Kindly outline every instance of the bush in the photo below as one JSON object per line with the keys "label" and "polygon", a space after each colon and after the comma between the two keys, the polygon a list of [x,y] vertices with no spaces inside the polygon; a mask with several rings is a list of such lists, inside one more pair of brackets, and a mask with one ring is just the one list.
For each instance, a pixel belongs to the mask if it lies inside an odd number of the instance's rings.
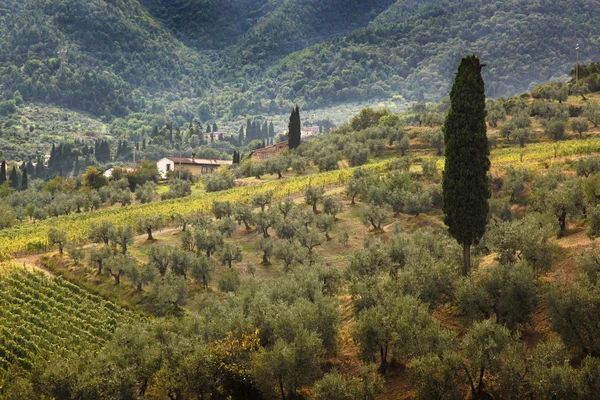
{"label": "bush", "polygon": [[192,191],[191,188],[191,184],[188,180],[173,179],[170,183],[169,191],[161,195],[161,199],[164,200],[185,197],[191,195]]}
{"label": "bush", "polygon": [[236,292],[241,284],[240,276],[237,270],[232,268],[228,268],[227,270],[221,273],[218,279],[218,287],[220,291],[225,292]]}

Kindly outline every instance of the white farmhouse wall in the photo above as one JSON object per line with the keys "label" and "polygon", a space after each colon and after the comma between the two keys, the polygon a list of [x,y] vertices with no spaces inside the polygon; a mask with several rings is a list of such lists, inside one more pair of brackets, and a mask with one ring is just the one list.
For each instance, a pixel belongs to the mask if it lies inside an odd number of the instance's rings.
{"label": "white farmhouse wall", "polygon": [[167,175],[167,171],[175,169],[174,168],[174,162],[171,160],[167,158],[163,158],[157,162],[157,167],[162,179],[166,179],[167,178],[166,173]]}

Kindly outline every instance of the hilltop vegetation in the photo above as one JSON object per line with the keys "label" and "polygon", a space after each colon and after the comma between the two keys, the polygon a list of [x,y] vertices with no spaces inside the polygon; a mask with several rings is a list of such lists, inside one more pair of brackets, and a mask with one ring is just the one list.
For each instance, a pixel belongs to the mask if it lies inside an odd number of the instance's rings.
{"label": "hilltop vegetation", "polygon": [[[463,53],[476,52],[486,64],[487,93],[491,96],[511,95],[531,88],[533,84],[565,76],[573,66],[572,52],[576,41],[581,45],[583,63],[599,57],[594,43],[600,29],[595,18],[581,18],[598,8],[597,0],[522,2],[491,0],[410,2],[385,0],[375,2],[287,0],[283,2],[236,0],[226,2],[196,1],[167,2],[148,0],[141,3],[125,0],[111,2],[71,0],[59,3],[36,0],[19,1],[11,0],[0,6],[0,14],[6,23],[0,28],[1,112],[11,111],[10,102],[21,97],[26,102],[43,102],[90,112],[106,119],[126,116],[134,111],[174,118],[180,116],[188,120],[226,120],[242,115],[272,115],[286,113],[295,101],[308,109],[371,99],[438,100],[446,94],[452,77],[452,67]],[[69,53],[57,54],[63,48]]]}

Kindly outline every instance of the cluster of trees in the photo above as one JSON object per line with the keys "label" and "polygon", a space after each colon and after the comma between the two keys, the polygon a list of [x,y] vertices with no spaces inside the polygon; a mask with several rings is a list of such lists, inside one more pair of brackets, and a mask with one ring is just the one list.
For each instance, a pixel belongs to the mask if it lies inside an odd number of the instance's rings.
{"label": "cluster of trees", "polygon": [[[384,223],[388,220],[390,210],[397,216],[400,212],[417,216],[422,213],[441,208],[442,204],[442,197],[441,186],[434,183],[437,172],[435,161],[423,163],[423,175],[419,176],[408,173],[411,162],[410,157],[400,159],[391,165],[391,170],[383,177],[367,173],[361,169],[356,169],[346,188],[346,193],[351,199],[353,205],[357,197],[366,204],[361,208],[360,215],[361,221],[366,225],[371,227],[375,232],[380,232]],[[425,178],[433,181],[426,183]]]}
{"label": "cluster of trees", "polygon": [[283,152],[266,160],[250,159],[243,160],[233,172],[238,176],[252,176],[259,178],[265,174],[277,175],[280,179],[282,174],[290,168],[298,174],[302,173],[308,165],[313,164],[321,171],[329,171],[339,169],[341,160],[346,160],[350,166],[355,167],[367,163],[370,156],[380,156],[391,147],[405,155],[410,146],[409,139],[399,115],[390,113],[388,109],[376,110],[369,108],[364,109],[348,125],[344,125],[328,134],[319,136],[312,140],[300,143],[300,121],[298,111],[295,107],[290,119],[290,129],[294,129],[294,141],[295,151]]}
{"label": "cluster of trees", "polygon": [[94,167],[88,167],[86,173],[78,177],[65,178],[59,175],[45,182],[39,179],[28,180],[27,167],[23,171],[20,178],[17,174],[18,168],[13,167],[9,175],[1,174],[4,169],[0,169],[0,181],[5,177],[0,187],[0,213],[1,219],[0,228],[5,228],[20,223],[27,222],[74,213],[79,213],[98,209],[106,204],[126,206],[136,200],[142,203],[147,203],[161,198],[166,199],[184,197],[191,194],[191,181],[184,179],[172,179],[169,189],[159,197],[157,193],[157,185],[159,174],[155,163],[143,160],[134,171],[128,172],[118,167],[114,168],[110,178],[105,177],[102,171]]}

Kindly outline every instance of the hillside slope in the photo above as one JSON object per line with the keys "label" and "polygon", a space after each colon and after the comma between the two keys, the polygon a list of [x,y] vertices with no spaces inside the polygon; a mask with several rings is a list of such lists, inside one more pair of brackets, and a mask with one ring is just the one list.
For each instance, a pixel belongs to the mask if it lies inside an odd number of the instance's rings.
{"label": "hillside slope", "polygon": [[[312,109],[355,101],[367,102],[376,99],[436,100],[446,95],[458,60],[465,54],[477,53],[487,65],[485,76],[488,95],[493,97],[519,93],[540,82],[564,77],[574,65],[574,46],[580,43],[582,63],[600,59],[600,20],[591,17],[600,6],[600,0],[550,1],[466,0],[378,0],[374,1],[344,0],[178,0],[174,1],[158,0],[66,0],[59,2],[36,0],[6,0],[0,7],[0,16],[6,23],[0,25],[0,92],[3,100],[10,101],[17,89],[26,102],[40,102],[80,109],[108,119],[125,116],[132,112],[166,114],[170,119],[185,114],[186,121],[202,115],[201,119],[230,119],[240,116],[284,114],[293,102]],[[175,107],[185,111],[179,114],[172,111]],[[61,56],[58,50],[69,50]]]}
{"label": "hillside slope", "polygon": [[145,109],[146,105],[137,89],[147,92],[176,89],[180,93],[193,93],[197,96],[206,86],[203,68],[197,54],[184,46],[150,16],[146,10],[133,0],[121,0],[110,2],[99,0],[67,0],[59,2],[46,2],[39,0],[8,0],[0,12],[7,24],[0,30],[0,84],[5,92],[11,93],[18,90],[26,101],[44,101],[92,112],[97,115],[112,116],[123,116],[132,111]]}
{"label": "hillside slope", "polygon": [[600,6],[597,0],[518,2],[483,0],[463,1],[431,1],[424,3],[399,1],[375,19],[368,28],[357,31],[341,39],[326,42],[289,56],[270,69],[266,74],[281,84],[280,90],[290,98],[301,98],[309,105],[317,107],[332,101],[343,102],[357,99],[384,97],[399,94],[410,100],[428,99],[437,100],[447,94],[455,66],[464,54],[477,53],[487,65],[485,77],[488,96],[510,95],[531,89],[533,85],[564,76],[575,64],[575,43],[581,44],[583,62],[600,57],[599,46],[600,24],[598,20],[587,17]]}

